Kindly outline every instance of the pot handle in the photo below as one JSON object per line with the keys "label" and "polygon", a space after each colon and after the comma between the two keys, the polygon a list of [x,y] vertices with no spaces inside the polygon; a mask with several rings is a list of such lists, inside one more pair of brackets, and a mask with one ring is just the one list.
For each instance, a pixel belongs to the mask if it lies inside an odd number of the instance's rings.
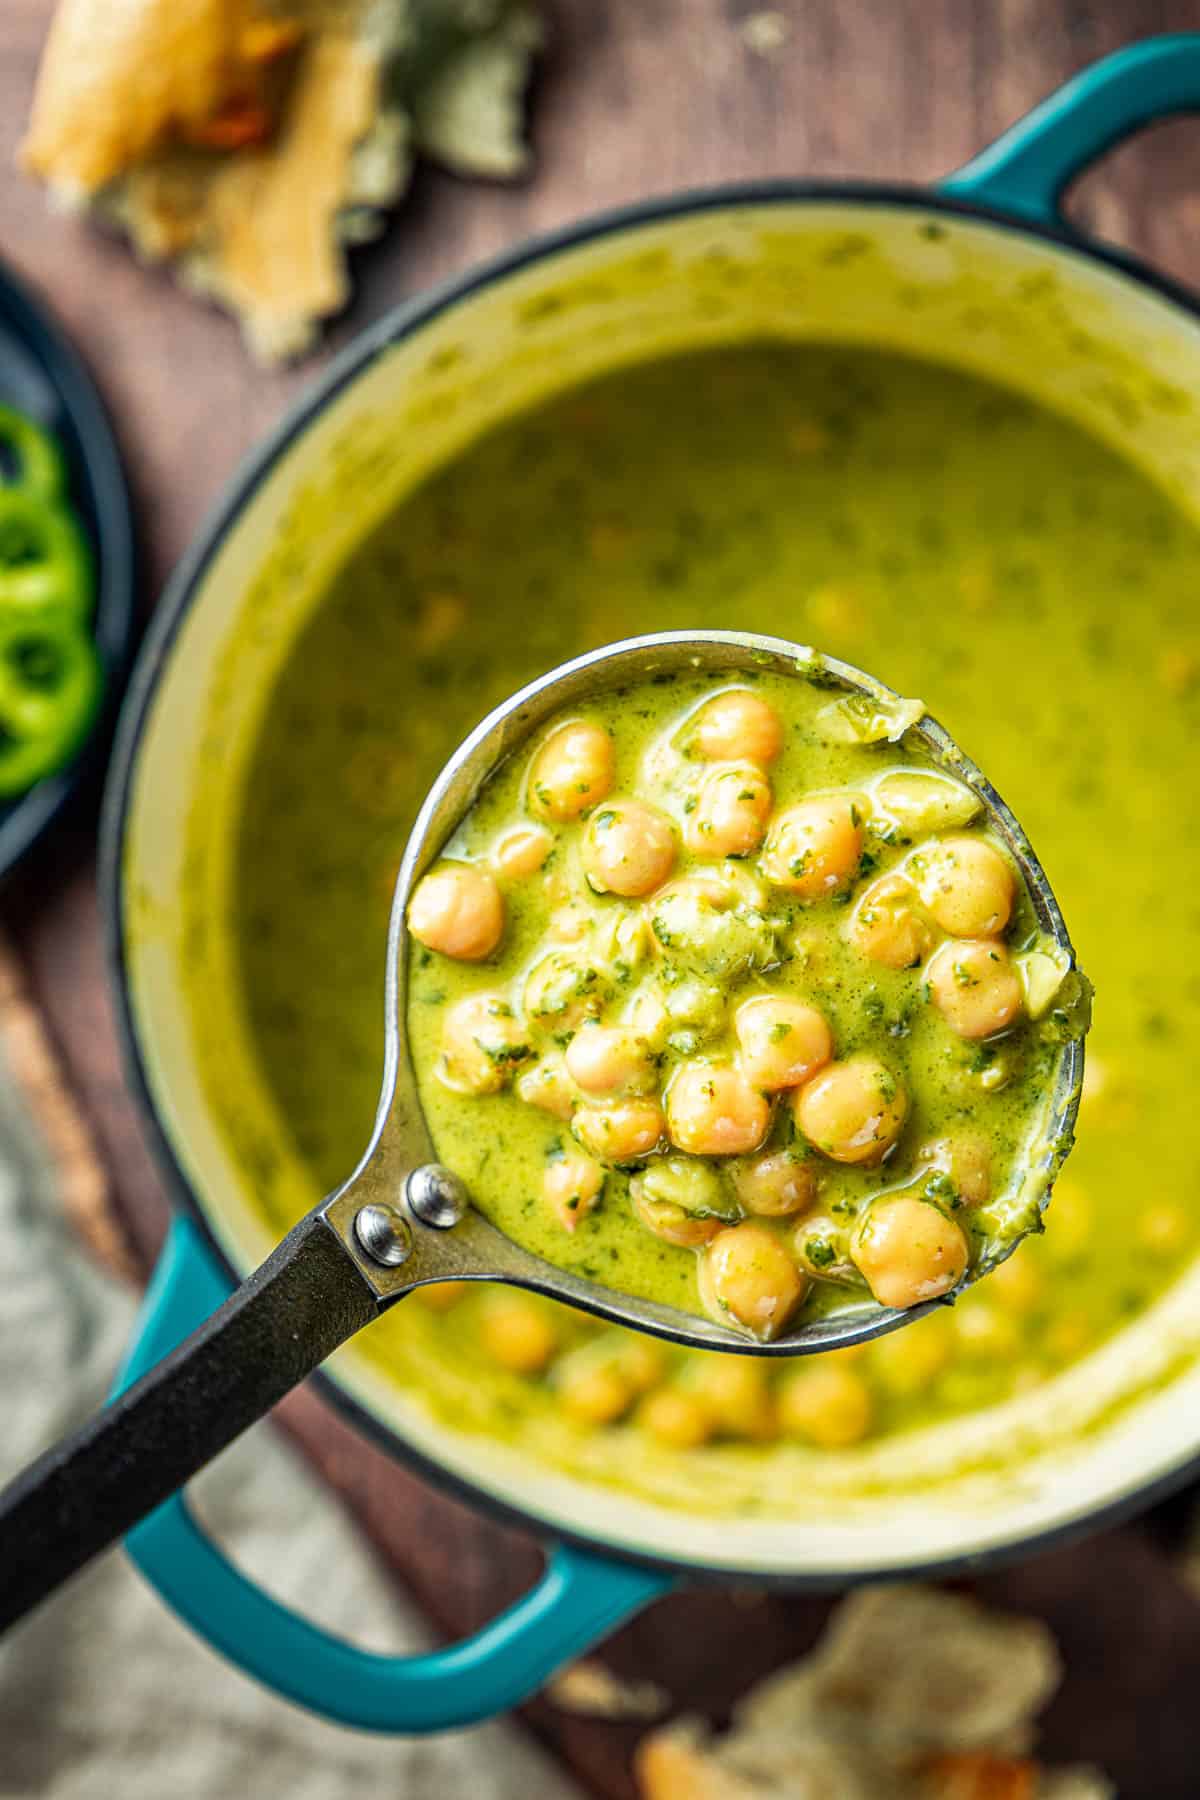
{"label": "pot handle", "polygon": [[[672,1580],[662,1573],[557,1543],[536,1586],[476,1634],[446,1649],[402,1658],[366,1652],[324,1631],[270,1597],[237,1569],[205,1534],[179,1492],[142,1522],[124,1541],[139,1570],[173,1609],[219,1652],[272,1690],[332,1721],[371,1731],[417,1733],[464,1726],[508,1709],[526,1699],[555,1670],[668,1589]],[[229,1296],[231,1286],[191,1220],[174,1221],[149,1287],[129,1354],[115,1385],[118,1393],[164,1355]]]}
{"label": "pot handle", "polygon": [[1061,196],[1072,180],[1103,153],[1146,125],[1174,114],[1200,112],[1200,32],[1149,38],[1126,47],[1084,69],[1028,113],[984,151],[941,183],[941,192],[1003,211],[1035,223],[1062,228]]}

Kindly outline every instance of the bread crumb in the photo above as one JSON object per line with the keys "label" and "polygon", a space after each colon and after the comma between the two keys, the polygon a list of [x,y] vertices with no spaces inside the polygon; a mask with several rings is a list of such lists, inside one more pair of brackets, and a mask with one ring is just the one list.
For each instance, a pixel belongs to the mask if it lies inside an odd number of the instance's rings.
{"label": "bread crumb", "polygon": [[751,53],[769,59],[778,55],[786,45],[791,35],[791,22],[782,12],[774,10],[763,10],[749,14],[741,23],[739,29],[744,44]]}
{"label": "bread crumb", "polygon": [[626,1681],[597,1659],[587,1658],[569,1665],[550,1680],[545,1689],[546,1697],[562,1711],[609,1720],[649,1720],[659,1718],[670,1706],[670,1696],[660,1685],[648,1680]]}

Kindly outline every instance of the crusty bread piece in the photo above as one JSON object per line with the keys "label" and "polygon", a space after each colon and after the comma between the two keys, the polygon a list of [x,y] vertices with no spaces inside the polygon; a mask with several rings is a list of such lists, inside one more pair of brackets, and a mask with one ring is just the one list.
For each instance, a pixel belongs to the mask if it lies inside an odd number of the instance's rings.
{"label": "crusty bread piece", "polygon": [[60,0],[44,48],[28,132],[21,150],[23,165],[72,198],[82,201],[134,167],[172,131],[198,125],[211,118],[228,89],[243,34],[256,9],[252,0]]}
{"label": "crusty bread piece", "polygon": [[[1048,1702],[1061,1679],[1061,1663],[1050,1632],[1035,1619],[988,1611],[959,1595],[916,1585],[864,1587],[849,1595],[830,1620],[820,1644],[806,1662],[767,1678],[738,1707],[738,1723],[769,1732],[785,1731],[803,1714],[843,1732],[902,1752],[985,1748],[1010,1754],[1025,1752],[1033,1741],[1033,1720]],[[954,1705],[944,1703],[952,1690]]]}
{"label": "crusty bread piece", "polygon": [[408,180],[413,143],[464,172],[512,176],[523,166],[519,100],[538,35],[537,19],[524,0],[263,0],[62,0],[47,42],[22,159],[64,205],[87,208],[125,232],[143,259],[173,262],[181,281],[233,310],[255,355],[269,362],[304,351],[321,321],[344,306],[350,292],[345,247],[375,235]]}
{"label": "crusty bread piece", "polygon": [[1114,1794],[1105,1777],[1087,1768],[1046,1771],[1030,1755],[1035,1718],[1056,1687],[1061,1670],[1053,1641],[1041,1622],[986,1610],[966,1598],[930,1588],[898,1586],[861,1589],[843,1602],[811,1655],[758,1684],[735,1709],[733,1729],[718,1738],[701,1720],[682,1718],[642,1740],[635,1767],[643,1800],[1101,1800]]}
{"label": "crusty bread piece", "polygon": [[[110,209],[146,258],[177,257],[187,283],[219,300],[240,317],[251,349],[266,362],[306,349],[318,321],[340,310],[350,294],[338,218],[356,197],[351,165],[359,147],[381,128],[379,58],[355,40],[340,33],[315,37],[302,49],[278,134],[264,148],[214,160],[183,152],[162,156],[133,171],[112,198]],[[403,184],[403,136],[399,136],[380,198],[389,201]]]}
{"label": "crusty bread piece", "polygon": [[643,1741],[636,1756],[636,1773],[644,1800],[929,1800],[896,1771],[885,1769],[860,1747],[816,1736],[762,1736],[738,1731],[716,1740],[698,1720],[684,1718]]}
{"label": "crusty bread piece", "polygon": [[685,1717],[642,1740],[635,1757],[635,1770],[643,1800],[761,1800],[761,1795],[734,1773],[723,1767],[714,1752],[712,1735],[699,1719]]}

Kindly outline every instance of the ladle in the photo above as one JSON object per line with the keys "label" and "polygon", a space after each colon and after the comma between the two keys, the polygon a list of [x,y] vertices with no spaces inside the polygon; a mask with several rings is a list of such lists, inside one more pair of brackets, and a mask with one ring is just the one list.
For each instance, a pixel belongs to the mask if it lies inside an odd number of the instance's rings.
{"label": "ladle", "polygon": [[[692,1348],[779,1356],[834,1349],[865,1341],[924,1314],[928,1305],[897,1313],[868,1298],[762,1345],[714,1321],[624,1295],[560,1269],[517,1246],[471,1207],[465,1185],[437,1159],[422,1113],[403,1033],[409,952],[405,910],[414,884],[440,851],[495,768],[555,713],[583,705],[594,693],[673,674],[726,676],[765,670],[817,679],[890,719],[906,718],[898,694],[844,663],[778,639],[714,631],[666,633],[624,641],[581,656],[531,683],[492,712],[466,739],[435,781],[411,832],[395,888],[387,940],[384,1070],[372,1139],[352,1175],[293,1228],[258,1270],[193,1334],[92,1419],[41,1457],[0,1494],[0,1628],[14,1621],[169,1496],[356,1333],[420,1285],[449,1280],[494,1280],[542,1293],[622,1325],[648,1331]],[[972,789],[1022,874],[1040,929],[1070,968],[1075,962],[1061,911],[1022,828],[980,771],[936,722],[924,714],[907,727],[931,763]],[[1069,1038],[1058,1051],[1037,1168],[1028,1172],[1042,1203],[1070,1145],[1082,1078],[1083,1042]],[[1005,1243],[974,1271],[984,1273],[1014,1247]]]}

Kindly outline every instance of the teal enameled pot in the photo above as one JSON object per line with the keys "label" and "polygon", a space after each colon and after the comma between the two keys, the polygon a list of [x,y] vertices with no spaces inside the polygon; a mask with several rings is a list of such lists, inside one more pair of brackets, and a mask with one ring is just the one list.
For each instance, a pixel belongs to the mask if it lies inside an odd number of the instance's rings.
{"label": "teal enameled pot", "polygon": [[[1088,69],[937,189],[781,182],[680,195],[603,217],[527,245],[388,316],[343,355],[238,476],[160,603],[124,710],[105,814],[105,882],[111,953],[132,1078],[180,1204],[122,1380],[129,1380],[189,1331],[264,1254],[266,1229],[203,1091],[182,973],[182,884],[210,879],[187,858],[190,798],[255,732],[289,619],[254,630],[266,572],[290,553],[282,590],[297,622],[323,574],[408,488],[500,417],[585,378],[655,354],[764,337],[852,340],[944,361],[1025,390],[1136,456],[1184,506],[1200,506],[1200,409],[1178,401],[1200,391],[1200,327],[1195,300],[1128,258],[1080,237],[1059,212],[1066,184],[1107,148],[1154,119],[1200,107],[1200,35],[1138,43]],[[335,1640],[269,1598],[229,1564],[178,1495],[130,1536],[128,1550],[164,1599],[216,1648],[275,1690],[337,1721],[381,1731],[418,1732],[455,1726],[516,1705],[559,1665],[676,1583],[703,1578],[812,1587],[975,1567],[1111,1520],[1183,1481],[1200,1461],[1200,1267],[1107,1345],[1032,1395],[863,1451],[810,1458],[802,1482],[778,1467],[753,1506],[719,1517],[630,1490],[462,1430],[351,1353],[322,1379],[329,1399],[385,1448],[545,1539],[548,1565],[538,1586],[471,1640],[423,1657],[383,1658]],[[320,555],[294,556],[296,509],[321,517]],[[221,658],[236,637],[236,677]]]}

